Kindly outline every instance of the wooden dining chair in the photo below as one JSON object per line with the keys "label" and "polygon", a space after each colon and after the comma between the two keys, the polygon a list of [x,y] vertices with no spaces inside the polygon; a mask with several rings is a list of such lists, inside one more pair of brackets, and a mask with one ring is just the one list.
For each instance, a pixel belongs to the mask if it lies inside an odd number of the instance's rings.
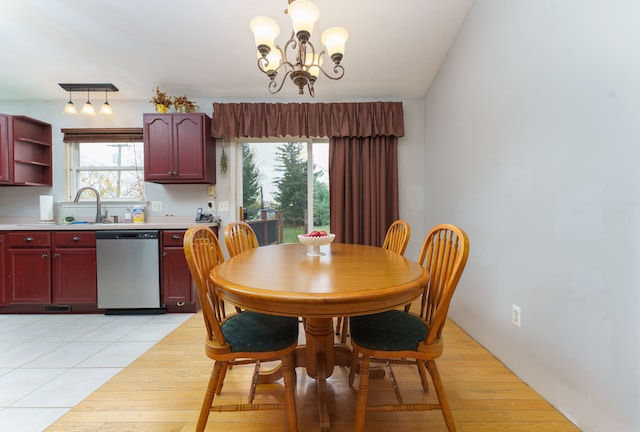
{"label": "wooden dining chair", "polygon": [[226,225],[225,232],[225,243],[230,256],[230,258],[248,249],[260,247],[255,232],[249,224],[243,221],[235,221]]}
{"label": "wooden dining chair", "polygon": [[[295,374],[293,366],[293,352],[297,346],[298,332],[298,322],[296,318],[269,315],[248,311],[226,316],[223,303],[216,293],[212,282],[209,276],[212,269],[224,262],[219,242],[214,232],[206,226],[198,225],[188,229],[184,236],[184,251],[191,274],[196,284],[206,329],[205,351],[207,356],[215,361],[196,427],[197,432],[204,431],[210,411],[249,411],[275,409],[286,409],[290,431],[297,432],[297,420],[295,398]],[[249,391],[248,404],[213,405],[215,395],[221,393],[227,370],[231,365],[257,363]],[[285,403],[253,403],[254,396],[258,381],[259,364],[261,362],[279,360],[282,364]]]}
{"label": "wooden dining chair", "polygon": [[[410,226],[406,221],[400,220],[396,220],[391,224],[386,233],[382,248],[403,256],[410,238]],[[349,321],[343,317],[338,317],[336,328],[336,335],[340,335],[341,343],[346,343],[346,339],[348,334]]]}
{"label": "wooden dining chair", "polygon": [[[349,384],[353,384],[358,365],[360,377],[356,406],[356,432],[364,432],[366,411],[408,411],[441,410],[449,432],[455,432],[455,424],[435,361],[443,352],[442,331],[446,320],[450,302],[467,261],[469,250],[469,240],[467,234],[460,228],[446,223],[435,227],[428,233],[423,244],[418,262],[430,276],[422,294],[419,313],[394,310],[371,315],[351,317],[350,321],[353,352],[352,362],[349,375]],[[391,368],[391,363],[416,363],[424,392],[430,391],[426,372],[430,375],[439,403],[405,403],[402,398],[395,377]],[[381,361],[385,363],[398,403],[394,404],[367,405],[370,363],[373,361]]]}
{"label": "wooden dining chair", "polygon": [[403,256],[408,244],[410,236],[410,226],[406,221],[398,220],[391,224],[387,231],[382,248],[396,253]]}

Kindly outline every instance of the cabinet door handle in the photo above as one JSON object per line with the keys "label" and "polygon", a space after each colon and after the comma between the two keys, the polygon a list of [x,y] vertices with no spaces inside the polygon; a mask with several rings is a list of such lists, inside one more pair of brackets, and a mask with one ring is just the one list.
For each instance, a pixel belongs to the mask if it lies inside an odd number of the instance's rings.
{"label": "cabinet door handle", "polygon": [[162,256],[164,257],[168,256],[167,252],[163,252]]}
{"label": "cabinet door handle", "polygon": [[81,238],[77,236],[73,236],[71,240],[75,242],[77,242],[81,240]]}
{"label": "cabinet door handle", "polygon": [[179,307],[181,307],[185,305],[185,302],[184,301],[180,301],[175,304]]}
{"label": "cabinet door handle", "polygon": [[59,258],[60,256],[60,254],[58,253],[56,253],[54,254],[53,255],[54,258]]}
{"label": "cabinet door handle", "polygon": [[48,258],[49,255],[46,253],[45,253],[41,255],[41,258],[44,259]]}
{"label": "cabinet door handle", "polygon": [[172,235],[172,239],[175,240],[176,240],[180,239],[180,235],[174,235],[176,234]]}
{"label": "cabinet door handle", "polygon": [[32,237],[27,237],[23,239],[23,241],[29,243],[34,241],[35,239]]}

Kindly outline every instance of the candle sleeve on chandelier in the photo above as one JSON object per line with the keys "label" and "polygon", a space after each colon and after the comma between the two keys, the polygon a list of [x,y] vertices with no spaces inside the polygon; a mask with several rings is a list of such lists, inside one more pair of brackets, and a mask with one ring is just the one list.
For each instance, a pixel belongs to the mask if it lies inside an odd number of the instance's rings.
{"label": "candle sleeve on chandelier", "polygon": [[250,23],[250,28],[254,35],[256,47],[262,52],[261,47],[265,46],[269,48],[269,51],[275,44],[275,38],[280,34],[280,29],[277,23],[273,19],[263,16],[259,16],[252,19]]}
{"label": "candle sleeve on chandelier", "polygon": [[295,34],[296,34],[300,40],[301,32],[306,35],[307,40],[309,36],[313,31],[313,27],[319,16],[319,10],[317,6],[310,1],[304,0],[296,0],[289,5],[288,9],[288,13],[292,21]]}
{"label": "candle sleeve on chandelier", "polygon": [[328,55],[336,62],[334,56],[339,55],[339,58],[337,62],[339,62],[344,54],[346,41],[348,40],[348,33],[346,29],[339,27],[333,27],[324,31],[321,36],[321,42],[326,46]]}

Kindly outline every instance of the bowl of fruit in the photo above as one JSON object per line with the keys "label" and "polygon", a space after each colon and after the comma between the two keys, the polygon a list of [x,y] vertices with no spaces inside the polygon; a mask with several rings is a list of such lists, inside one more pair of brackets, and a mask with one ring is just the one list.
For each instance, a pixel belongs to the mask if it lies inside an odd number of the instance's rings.
{"label": "bowl of fruit", "polygon": [[306,234],[299,234],[298,236],[299,242],[309,247],[307,255],[314,256],[320,256],[325,254],[320,251],[320,246],[329,245],[335,238],[335,234],[329,233],[323,230],[319,231],[314,230]]}

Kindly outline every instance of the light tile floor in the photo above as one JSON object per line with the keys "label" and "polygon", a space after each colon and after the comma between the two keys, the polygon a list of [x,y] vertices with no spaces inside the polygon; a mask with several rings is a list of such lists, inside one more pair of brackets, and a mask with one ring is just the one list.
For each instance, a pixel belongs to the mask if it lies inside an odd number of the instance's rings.
{"label": "light tile floor", "polygon": [[60,315],[38,314],[28,315],[0,315],[0,431],[25,432],[41,432],[181,324],[193,315],[188,314],[128,315],[78,314]]}

